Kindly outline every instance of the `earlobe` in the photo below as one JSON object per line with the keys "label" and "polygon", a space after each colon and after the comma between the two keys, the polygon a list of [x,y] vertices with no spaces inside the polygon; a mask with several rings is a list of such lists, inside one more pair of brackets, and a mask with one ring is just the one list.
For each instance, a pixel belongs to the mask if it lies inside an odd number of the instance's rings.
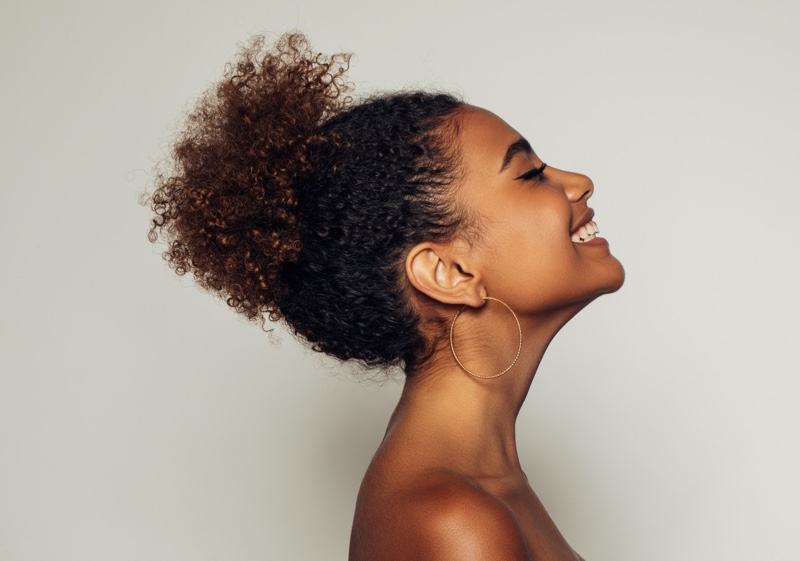
{"label": "earlobe", "polygon": [[475,307],[480,307],[484,302],[481,297],[485,296],[480,276],[466,268],[449,254],[447,248],[427,243],[416,245],[408,254],[406,260],[406,274],[410,282],[415,289],[433,299],[446,304],[464,304]]}

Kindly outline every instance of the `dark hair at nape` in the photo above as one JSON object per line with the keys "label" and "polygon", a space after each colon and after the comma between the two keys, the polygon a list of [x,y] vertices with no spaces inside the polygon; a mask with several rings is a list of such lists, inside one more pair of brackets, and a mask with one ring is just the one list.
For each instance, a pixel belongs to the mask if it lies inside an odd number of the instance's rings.
{"label": "dark hair at nape", "polygon": [[458,177],[458,156],[454,141],[457,135],[457,110],[464,104],[452,95],[420,92],[405,92],[375,96],[332,117],[319,128],[322,137],[336,139],[309,148],[310,171],[298,181],[296,188],[303,246],[297,262],[284,264],[284,278],[290,288],[278,304],[282,313],[294,330],[310,342],[315,349],[343,360],[357,359],[367,365],[402,365],[408,374],[433,348],[421,332],[418,315],[410,303],[404,268],[405,253],[419,242],[451,240],[467,220],[455,204],[450,187]]}

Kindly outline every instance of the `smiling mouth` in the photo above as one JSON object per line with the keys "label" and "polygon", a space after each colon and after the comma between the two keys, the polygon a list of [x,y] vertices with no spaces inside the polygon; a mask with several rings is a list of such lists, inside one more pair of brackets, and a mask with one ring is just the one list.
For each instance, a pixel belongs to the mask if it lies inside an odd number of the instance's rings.
{"label": "smiling mouth", "polygon": [[575,243],[584,243],[594,239],[599,232],[599,230],[595,222],[592,220],[582,226],[572,234],[571,241]]}

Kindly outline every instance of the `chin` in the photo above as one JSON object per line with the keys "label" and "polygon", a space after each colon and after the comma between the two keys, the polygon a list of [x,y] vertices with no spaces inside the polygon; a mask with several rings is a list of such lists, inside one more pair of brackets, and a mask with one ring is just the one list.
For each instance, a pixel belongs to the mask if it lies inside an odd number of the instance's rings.
{"label": "chin", "polygon": [[604,289],[597,295],[612,293],[618,291],[623,286],[625,279],[625,271],[623,266],[618,260],[614,259],[615,267],[610,271],[607,279],[604,285]]}
{"label": "chin", "polygon": [[582,297],[578,297],[572,304],[576,305],[576,312],[583,308],[600,296],[616,292],[623,286],[625,279],[625,271],[622,265],[618,260],[614,259],[614,265],[607,268],[603,275],[597,278],[597,283],[594,290],[589,294]]}

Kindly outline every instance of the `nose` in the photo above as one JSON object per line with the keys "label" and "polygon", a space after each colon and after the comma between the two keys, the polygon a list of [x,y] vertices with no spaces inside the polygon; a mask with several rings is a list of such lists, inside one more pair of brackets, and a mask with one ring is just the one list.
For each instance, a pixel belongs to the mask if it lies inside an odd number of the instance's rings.
{"label": "nose", "polygon": [[592,181],[588,176],[578,173],[562,170],[553,170],[557,172],[557,180],[570,202],[574,203],[587,200],[591,197],[594,191],[594,185]]}

